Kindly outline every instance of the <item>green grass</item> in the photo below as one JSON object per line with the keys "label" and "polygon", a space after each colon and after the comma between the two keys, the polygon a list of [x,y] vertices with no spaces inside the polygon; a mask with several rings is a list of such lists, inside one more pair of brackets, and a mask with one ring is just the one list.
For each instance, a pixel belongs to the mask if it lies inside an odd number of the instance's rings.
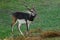
{"label": "green grass", "polygon": [[[35,18],[34,22],[31,24],[30,29],[33,29],[33,28],[35,29],[35,28],[38,28],[38,27],[44,30],[56,30],[56,31],[59,31],[60,30],[60,0],[25,0],[28,4],[27,5],[29,6],[32,7],[32,5],[31,4],[34,4],[35,5],[35,8],[37,12],[37,17]],[[23,4],[23,2],[21,2],[21,0],[19,1],[19,0],[0,0],[0,38],[9,37],[11,35],[11,27],[10,25],[12,20],[11,18],[11,14],[17,11],[25,11],[27,9],[24,7],[24,5],[22,5]],[[16,34],[19,32],[17,31],[17,27],[14,28],[14,31]],[[22,26],[22,31],[26,30],[26,28],[24,27],[25,25]],[[24,0],[23,0],[24,1]],[[17,32],[17,33],[16,32]]]}

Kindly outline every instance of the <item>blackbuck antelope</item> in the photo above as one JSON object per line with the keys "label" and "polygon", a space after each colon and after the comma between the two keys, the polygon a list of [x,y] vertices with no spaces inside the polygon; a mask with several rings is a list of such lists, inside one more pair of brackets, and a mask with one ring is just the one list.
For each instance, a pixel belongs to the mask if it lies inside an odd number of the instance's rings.
{"label": "blackbuck antelope", "polygon": [[[12,33],[13,31],[14,26],[17,22],[18,23],[18,27],[19,31],[21,34],[21,35],[25,36],[24,35],[20,29],[20,28],[22,24],[26,24],[27,30],[27,34],[29,31],[29,26],[36,16],[36,12],[34,8],[33,6],[33,8],[29,9],[31,8],[26,8],[29,10],[26,12],[16,12],[12,14],[12,23],[11,28],[12,26]],[[27,7],[27,6],[26,5],[26,7]]]}

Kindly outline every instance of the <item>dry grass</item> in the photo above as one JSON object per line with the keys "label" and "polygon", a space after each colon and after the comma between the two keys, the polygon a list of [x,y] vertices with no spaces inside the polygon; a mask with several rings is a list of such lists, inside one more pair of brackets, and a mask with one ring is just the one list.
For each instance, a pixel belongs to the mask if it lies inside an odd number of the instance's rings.
{"label": "dry grass", "polygon": [[42,38],[40,37],[14,37],[16,38],[13,37],[11,38],[6,38],[3,40],[42,40]]}
{"label": "dry grass", "polygon": [[[29,34],[30,36],[25,37],[21,36],[13,37],[2,39],[5,40],[44,40],[46,38],[51,38],[56,37],[60,37],[60,32],[52,31],[43,31],[40,29],[36,29],[38,30],[30,30]],[[35,35],[31,34],[34,33],[35,33]],[[37,34],[38,33],[40,34]]]}
{"label": "dry grass", "polygon": [[41,35],[41,37],[45,38],[50,37],[60,37],[60,32],[52,31],[45,31],[47,32],[42,32]]}

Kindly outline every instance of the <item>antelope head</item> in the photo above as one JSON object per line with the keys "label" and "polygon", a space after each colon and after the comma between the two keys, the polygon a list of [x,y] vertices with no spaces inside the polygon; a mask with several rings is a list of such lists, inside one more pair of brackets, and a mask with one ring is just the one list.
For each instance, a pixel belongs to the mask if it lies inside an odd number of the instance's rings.
{"label": "antelope head", "polygon": [[30,15],[35,16],[36,15],[36,11],[34,6],[33,4],[31,9],[29,6],[28,7],[25,1],[24,3],[25,8],[26,6],[27,12],[27,13],[32,14]]}

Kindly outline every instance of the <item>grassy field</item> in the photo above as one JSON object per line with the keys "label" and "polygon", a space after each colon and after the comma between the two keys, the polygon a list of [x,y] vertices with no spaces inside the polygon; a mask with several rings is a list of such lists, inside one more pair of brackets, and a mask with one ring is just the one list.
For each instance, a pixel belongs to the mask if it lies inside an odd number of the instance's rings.
{"label": "grassy field", "polygon": [[[32,4],[36,5],[35,6],[35,8],[37,12],[37,16],[32,24],[31,23],[30,29],[40,28],[44,30],[51,30],[60,31],[60,0],[25,0],[26,1],[28,6],[32,7]],[[11,18],[11,14],[17,11],[24,11],[27,9],[23,6],[25,5],[21,5],[24,3],[20,0],[0,0],[0,38],[2,38],[9,37],[11,34],[11,23],[12,19]],[[18,33],[17,27],[15,27],[14,30],[15,35],[19,34]],[[26,29],[25,25],[22,25],[21,29],[23,30],[21,31],[25,31]],[[24,1],[24,0],[23,0],[23,1]]]}

